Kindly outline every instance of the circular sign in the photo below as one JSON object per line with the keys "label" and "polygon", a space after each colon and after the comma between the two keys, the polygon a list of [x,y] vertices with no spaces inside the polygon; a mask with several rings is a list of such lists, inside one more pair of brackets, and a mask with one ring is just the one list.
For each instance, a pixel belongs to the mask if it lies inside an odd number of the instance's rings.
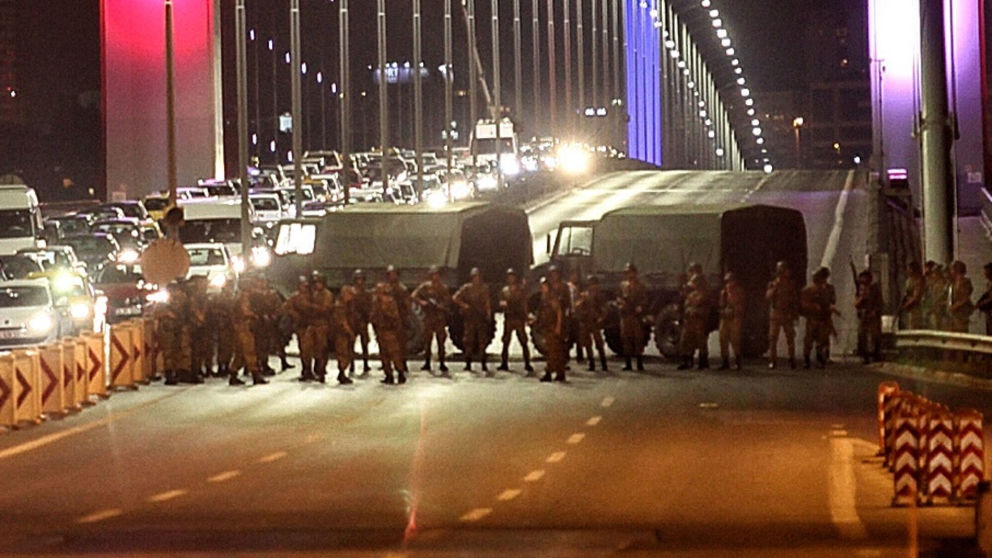
{"label": "circular sign", "polygon": [[182,243],[175,239],[163,238],[155,241],[145,249],[140,259],[142,274],[146,281],[163,286],[175,279],[185,277],[189,271],[190,265],[190,257]]}

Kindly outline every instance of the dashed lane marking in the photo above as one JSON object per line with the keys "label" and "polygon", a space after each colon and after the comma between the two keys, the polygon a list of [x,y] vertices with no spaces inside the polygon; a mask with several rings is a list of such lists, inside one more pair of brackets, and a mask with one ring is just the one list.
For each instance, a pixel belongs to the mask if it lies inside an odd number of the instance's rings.
{"label": "dashed lane marking", "polygon": [[492,512],[492,508],[477,508],[472,510],[461,516],[460,520],[464,522],[472,522],[477,521],[487,516]]}
{"label": "dashed lane marking", "polygon": [[529,482],[535,482],[541,479],[545,474],[545,470],[534,470],[524,477],[524,481]]}
{"label": "dashed lane marking", "polygon": [[854,453],[853,449],[854,445],[851,439],[843,438],[832,438],[830,442],[831,456],[828,481],[828,500],[831,519],[843,539],[863,539],[867,537],[867,533],[857,511],[856,502],[856,481],[853,466]]}
{"label": "dashed lane marking", "polygon": [[283,458],[287,456],[287,451],[280,451],[262,457],[258,459],[258,463],[270,463],[278,460]]}
{"label": "dashed lane marking", "polygon": [[146,500],[150,503],[159,503],[167,501],[184,495],[188,493],[188,491],[183,489],[176,489],[157,494],[150,497]]}
{"label": "dashed lane marking", "polygon": [[498,497],[498,501],[508,501],[512,500],[521,494],[523,490],[517,489],[509,489],[502,492]]}
{"label": "dashed lane marking", "polygon": [[208,482],[215,483],[224,482],[228,480],[232,479],[240,475],[242,473],[238,470],[230,470],[212,476],[208,478]]}
{"label": "dashed lane marking", "polygon": [[562,461],[567,453],[559,451],[553,453],[547,458],[546,463],[557,463]]}
{"label": "dashed lane marking", "polygon": [[609,396],[604,398],[601,404],[602,408],[607,408],[611,406],[615,401],[614,397]]}
{"label": "dashed lane marking", "polygon": [[123,510],[119,509],[104,509],[82,517],[77,520],[76,523],[81,524],[86,524],[99,522],[108,519],[123,515]]}
{"label": "dashed lane marking", "polygon": [[586,423],[589,426],[594,426],[598,425],[602,418],[601,416],[594,416],[589,419]]}
{"label": "dashed lane marking", "polygon": [[584,433],[575,433],[568,438],[567,443],[573,445],[580,443],[584,439],[585,435]]}

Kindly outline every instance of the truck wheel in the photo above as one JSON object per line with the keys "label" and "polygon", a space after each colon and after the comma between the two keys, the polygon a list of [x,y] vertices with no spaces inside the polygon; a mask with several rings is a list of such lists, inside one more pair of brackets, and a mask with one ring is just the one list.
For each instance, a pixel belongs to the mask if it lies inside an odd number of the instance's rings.
{"label": "truck wheel", "polygon": [[680,333],[680,318],[678,305],[670,304],[663,307],[656,316],[654,328],[655,343],[658,350],[665,358],[674,359],[679,356],[679,352],[678,348]]}

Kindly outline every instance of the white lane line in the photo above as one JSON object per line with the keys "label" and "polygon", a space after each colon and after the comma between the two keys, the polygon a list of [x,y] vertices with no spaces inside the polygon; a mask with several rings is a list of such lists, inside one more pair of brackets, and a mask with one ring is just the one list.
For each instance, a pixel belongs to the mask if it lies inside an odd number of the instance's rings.
{"label": "white lane line", "polygon": [[557,463],[562,461],[567,453],[559,451],[560,452],[555,452],[550,455],[546,460],[547,463]]}
{"label": "white lane line", "polygon": [[854,455],[854,444],[849,438],[830,438],[831,458],[829,470],[828,499],[832,520],[842,538],[849,539],[863,539],[867,537],[867,532],[857,512],[856,503],[856,483],[853,465]]}
{"label": "white lane line", "polygon": [[86,524],[99,522],[104,520],[123,515],[123,510],[119,509],[105,509],[87,515],[80,518],[75,522],[78,524]]}
{"label": "white lane line", "polygon": [[517,489],[509,489],[502,492],[498,497],[498,501],[508,501],[512,500],[521,494],[523,490]]}
{"label": "white lane line", "polygon": [[602,416],[594,416],[589,419],[586,423],[589,426],[595,426],[599,424],[602,419]]}
{"label": "white lane line", "polygon": [[830,268],[831,264],[835,257],[844,225],[844,215],[848,203],[848,199],[854,183],[854,171],[849,171],[844,188],[840,195],[834,214],[834,223],[827,242],[821,262],[820,266]]}
{"label": "white lane line", "polygon": [[492,508],[477,508],[472,510],[461,516],[460,520],[464,522],[472,522],[477,521],[487,516],[492,512]]}
{"label": "white lane line", "polygon": [[258,459],[258,463],[270,463],[278,460],[283,458],[287,456],[287,451],[280,451],[262,457]]}
{"label": "white lane line", "polygon": [[242,473],[238,470],[230,470],[212,476],[207,479],[208,482],[215,483],[224,482],[228,480],[232,479],[240,475]]}
{"label": "white lane line", "polygon": [[529,482],[535,482],[541,479],[545,474],[545,470],[534,470],[524,477],[524,481]]}
{"label": "white lane line", "polygon": [[608,396],[603,399],[601,406],[604,408],[608,408],[615,402],[615,398],[611,396]]}
{"label": "white lane line", "polygon": [[580,443],[584,439],[585,435],[584,433],[575,433],[568,438],[567,443],[573,445]]}
{"label": "white lane line", "polygon": [[147,502],[152,503],[158,503],[167,501],[184,495],[188,493],[188,491],[183,489],[176,489],[157,494],[152,496],[147,499]]}

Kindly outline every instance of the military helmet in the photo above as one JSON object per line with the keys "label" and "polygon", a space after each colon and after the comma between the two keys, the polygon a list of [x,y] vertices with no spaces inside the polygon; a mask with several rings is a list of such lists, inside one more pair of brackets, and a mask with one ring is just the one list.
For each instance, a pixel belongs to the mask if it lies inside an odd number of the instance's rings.
{"label": "military helmet", "polygon": [[432,265],[428,268],[427,272],[428,276],[432,276],[436,274],[440,274],[440,268],[436,265]]}
{"label": "military helmet", "polygon": [[548,274],[555,273],[560,273],[560,272],[559,268],[555,265],[551,265],[548,269]]}
{"label": "military helmet", "polygon": [[392,264],[388,264],[385,270],[385,273],[389,274],[390,273],[396,273],[396,269],[394,265]]}
{"label": "military helmet", "polygon": [[366,276],[364,270],[360,269],[355,269],[353,273],[353,279],[363,278],[363,280]]}
{"label": "military helmet", "polygon": [[326,283],[326,277],[320,272],[316,270],[311,272],[311,282],[318,283]]}
{"label": "military helmet", "polygon": [[515,269],[511,267],[506,270],[506,275],[509,276],[516,276],[518,275]]}
{"label": "military helmet", "polygon": [[638,272],[637,266],[632,262],[627,262],[624,267],[624,271],[627,272],[634,272],[634,273]]}
{"label": "military helmet", "polygon": [[480,276],[481,278],[481,270],[477,267],[472,267],[470,271],[470,275],[471,277]]}
{"label": "military helmet", "polygon": [[599,284],[599,280],[598,276],[594,275],[589,275],[586,280],[586,283],[590,285],[597,285]]}
{"label": "military helmet", "polygon": [[300,275],[298,278],[298,284],[305,284],[309,283],[309,278],[305,275]]}
{"label": "military helmet", "polygon": [[724,276],[724,281],[727,282],[733,282],[737,280],[736,274],[733,272],[726,272]]}

